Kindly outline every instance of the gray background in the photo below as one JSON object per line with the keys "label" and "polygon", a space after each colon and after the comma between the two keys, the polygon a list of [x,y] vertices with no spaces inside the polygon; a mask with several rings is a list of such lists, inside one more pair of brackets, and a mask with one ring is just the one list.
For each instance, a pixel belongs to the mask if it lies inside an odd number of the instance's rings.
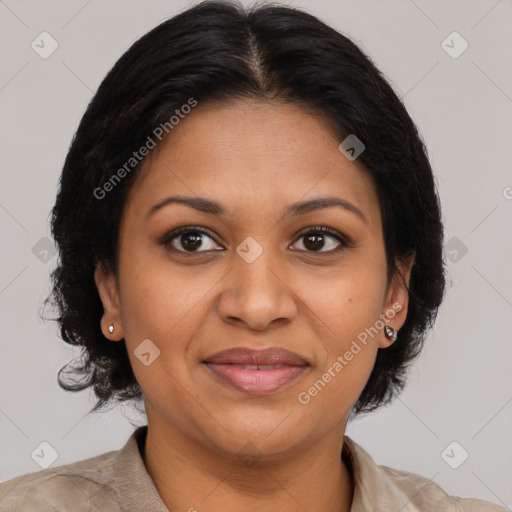
{"label": "gray background", "polygon": [[[357,41],[389,79],[423,134],[437,178],[444,210],[450,286],[435,327],[418,362],[411,371],[408,388],[390,407],[350,424],[347,433],[371,453],[377,463],[423,475],[441,485],[450,494],[476,497],[512,507],[512,428],[511,330],[512,326],[512,236],[511,116],[512,96],[510,1],[302,1],[288,3],[306,9]],[[30,456],[43,440],[51,444],[59,455],[53,467],[120,448],[134,428],[125,416],[130,412],[122,407],[100,415],[86,414],[93,402],[89,393],[67,394],[57,386],[56,371],[78,353],[59,340],[55,324],[40,321],[41,302],[49,291],[49,274],[57,261],[45,237],[49,237],[48,220],[67,148],[88,103],[106,73],[129,45],[157,24],[192,3],[180,1],[27,1],[1,0],[0,5],[0,30],[2,61],[0,69],[1,145],[1,191],[0,195],[1,247],[0,302],[1,334],[0,381],[0,481],[41,469]],[[41,58],[30,46],[46,30],[60,45],[48,59]],[[467,50],[455,59],[443,49],[442,41],[455,30],[470,44]],[[440,455],[453,440],[459,443],[450,454],[452,465],[466,449],[470,457],[455,470]],[[452,53],[461,49],[461,39],[447,39]]]}

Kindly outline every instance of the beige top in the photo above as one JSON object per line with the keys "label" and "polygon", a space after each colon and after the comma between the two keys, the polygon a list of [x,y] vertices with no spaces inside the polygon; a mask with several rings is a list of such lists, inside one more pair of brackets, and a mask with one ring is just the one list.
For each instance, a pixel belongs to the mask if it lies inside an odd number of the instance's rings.
{"label": "beige top", "polygon": [[[106,453],[95,457],[17,477],[0,484],[0,511],[5,512],[88,512],[92,511],[111,512],[169,512],[159,495],[141,457],[141,449],[146,439],[147,425],[135,430],[121,450]],[[424,512],[503,512],[509,509],[477,499],[448,496],[438,485],[421,476],[377,465],[366,451],[345,435],[342,456],[353,475],[355,487],[351,512]],[[192,502],[190,512],[195,510]]]}

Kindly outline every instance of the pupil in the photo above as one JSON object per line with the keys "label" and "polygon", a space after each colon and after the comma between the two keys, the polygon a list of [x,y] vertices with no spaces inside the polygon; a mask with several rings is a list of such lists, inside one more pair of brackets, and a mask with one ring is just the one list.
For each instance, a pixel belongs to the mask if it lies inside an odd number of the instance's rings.
{"label": "pupil", "polygon": [[182,236],[182,245],[185,249],[189,250],[189,249],[193,250],[199,248],[202,242],[201,235],[196,233],[197,234],[192,234],[188,233],[183,235]]}
{"label": "pupil", "polygon": [[[323,241],[323,235],[310,235],[306,237],[305,244],[306,248],[314,250],[323,248],[324,239]],[[310,247],[308,247],[308,245],[311,241]]]}

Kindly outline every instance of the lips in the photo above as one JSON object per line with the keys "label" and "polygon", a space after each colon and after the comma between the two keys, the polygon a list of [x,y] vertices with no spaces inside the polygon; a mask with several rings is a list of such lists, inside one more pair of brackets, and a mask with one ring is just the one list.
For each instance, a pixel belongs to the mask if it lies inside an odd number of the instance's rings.
{"label": "lips", "polygon": [[273,347],[263,350],[253,350],[241,347],[225,350],[214,354],[206,358],[205,362],[209,363],[222,364],[251,365],[277,365],[300,366],[307,365],[306,361],[296,353],[277,347]]}
{"label": "lips", "polygon": [[203,362],[216,378],[240,391],[250,395],[264,395],[274,392],[295,380],[306,371],[309,365],[305,359],[293,352],[277,347],[273,347],[263,350],[254,350],[238,347],[216,353],[206,358]]}

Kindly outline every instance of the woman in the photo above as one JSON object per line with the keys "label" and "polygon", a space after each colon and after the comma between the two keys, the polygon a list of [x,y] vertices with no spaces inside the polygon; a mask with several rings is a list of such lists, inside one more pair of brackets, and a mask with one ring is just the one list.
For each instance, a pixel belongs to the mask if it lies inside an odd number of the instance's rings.
{"label": "woman", "polygon": [[479,511],[506,510],[481,500],[452,497],[426,478],[381,466],[344,433],[350,414],[368,413],[387,403],[403,388],[407,368],[419,352],[441,302],[445,284],[442,250],[443,232],[438,196],[423,142],[404,107],[374,64],[349,40],[304,11],[269,5],[246,11],[236,3],[205,2],[165,22],[137,41],[111,69],[86,111],[67,156],[52,219],[52,232],[60,252],[59,266],[52,275],[62,339],[84,349],[84,361],[61,386],[76,391],[92,386],[98,399],[94,411],[116,401],[143,402],[149,425],[137,429],[121,450],[9,480],[0,486],[0,501],[8,510],[243,511]]}

